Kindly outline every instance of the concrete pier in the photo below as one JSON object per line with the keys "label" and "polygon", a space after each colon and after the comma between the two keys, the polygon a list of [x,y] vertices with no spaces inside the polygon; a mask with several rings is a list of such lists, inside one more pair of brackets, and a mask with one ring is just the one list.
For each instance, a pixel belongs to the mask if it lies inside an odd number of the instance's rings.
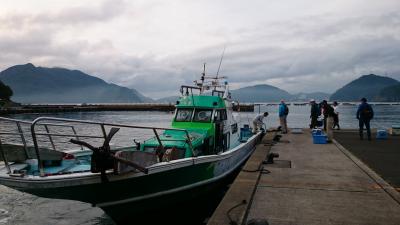
{"label": "concrete pier", "polygon": [[[311,135],[308,130],[303,130],[303,134],[288,134],[283,136],[281,141],[272,146],[263,144],[270,142],[270,136],[266,136],[246,164],[243,171],[239,174],[224,198],[208,222],[209,225],[236,224],[247,224],[253,220],[265,220],[271,225],[315,225],[320,224],[339,225],[400,225],[400,194],[377,174],[338,142],[327,144],[313,144]],[[269,151],[277,153],[281,156],[272,164],[266,164],[257,172],[247,172],[251,168],[258,167]]]}

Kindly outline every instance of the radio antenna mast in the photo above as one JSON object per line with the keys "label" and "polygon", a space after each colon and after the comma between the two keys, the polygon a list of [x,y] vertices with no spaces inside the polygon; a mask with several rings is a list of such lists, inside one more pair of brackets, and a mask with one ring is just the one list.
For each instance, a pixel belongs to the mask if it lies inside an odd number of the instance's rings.
{"label": "radio antenna mast", "polygon": [[227,46],[224,46],[223,53],[222,53],[219,65],[216,75],[216,78],[218,78],[219,73],[222,62],[224,55],[226,47]]}

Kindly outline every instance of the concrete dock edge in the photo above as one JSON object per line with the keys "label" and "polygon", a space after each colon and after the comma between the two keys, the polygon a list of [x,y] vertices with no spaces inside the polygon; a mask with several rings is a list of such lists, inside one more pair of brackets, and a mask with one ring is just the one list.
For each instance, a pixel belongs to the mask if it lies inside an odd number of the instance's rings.
{"label": "concrete dock edge", "polygon": [[246,163],[230,188],[210,219],[208,221],[207,225],[236,224],[242,224],[245,220],[254,194],[261,175],[261,174],[265,172],[263,169],[262,163],[266,158],[271,148],[271,142],[276,133],[272,132],[265,135],[257,146],[255,150]]}
{"label": "concrete dock edge", "polygon": [[341,150],[341,152],[345,155],[352,161],[364,172],[380,186],[385,192],[397,202],[400,204],[400,193],[380,176],[376,173],[368,166],[355,156],[348,150],[337,141],[333,139],[333,143]]}

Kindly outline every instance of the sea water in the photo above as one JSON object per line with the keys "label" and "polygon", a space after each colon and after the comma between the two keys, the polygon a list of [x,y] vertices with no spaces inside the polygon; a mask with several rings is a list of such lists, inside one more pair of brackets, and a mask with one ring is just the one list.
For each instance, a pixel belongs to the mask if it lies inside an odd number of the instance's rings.
{"label": "sea water", "polygon": [[[92,207],[88,204],[75,201],[51,199],[42,198],[10,189],[0,185],[0,225],[5,224],[32,225],[30,224],[72,225],[76,224],[95,225],[103,225],[114,224],[112,220],[105,215],[101,209]],[[32,120],[41,116],[45,116],[116,123],[145,126],[169,127],[171,119],[174,115],[170,112],[138,112],[122,111],[114,112],[80,112],[48,114],[32,114],[10,115],[15,119]],[[391,127],[391,125],[400,123],[400,105],[377,105],[373,107],[375,112],[375,117],[372,121],[371,126],[380,129],[385,129]],[[310,121],[309,117],[310,107],[306,105],[302,106],[289,106],[288,127],[308,127]],[[255,108],[256,112],[251,112],[240,113],[241,124],[246,123],[250,123],[257,113],[267,111],[271,114],[265,120],[268,127],[275,127],[279,125],[278,114],[278,106],[264,106]],[[356,117],[357,106],[340,106],[340,122],[341,128],[357,128],[358,124]],[[117,136],[115,140],[113,139],[112,144],[116,145],[133,144],[133,136],[139,141],[143,140],[148,136],[152,136],[152,131],[133,130],[129,132],[124,132],[131,136]],[[95,127],[86,126],[83,130],[78,130],[78,133],[82,131],[91,132],[91,129],[95,130]],[[200,224],[204,221],[201,219],[198,221],[188,221],[188,224]],[[174,224],[173,217],[171,217],[165,224]],[[64,148],[70,147],[66,142]],[[215,204],[209,207],[215,207]],[[213,210],[206,209],[211,212]]]}

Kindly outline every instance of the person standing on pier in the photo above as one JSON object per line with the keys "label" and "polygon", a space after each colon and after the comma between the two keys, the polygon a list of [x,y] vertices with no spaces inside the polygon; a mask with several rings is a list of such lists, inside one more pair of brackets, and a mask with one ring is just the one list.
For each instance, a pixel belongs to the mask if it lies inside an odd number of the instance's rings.
{"label": "person standing on pier", "polygon": [[332,131],[333,124],[334,110],[332,106],[328,104],[326,100],[323,100],[322,104],[321,102],[322,108],[322,112],[324,116],[324,130],[326,131],[328,140],[329,142],[332,141],[333,137],[333,129]]}
{"label": "person standing on pier", "polygon": [[332,129],[335,129],[336,126],[338,130],[340,130],[339,119],[339,107],[337,101],[334,101],[333,104],[334,113],[333,114],[333,124]]}
{"label": "person standing on pier", "polygon": [[253,120],[253,131],[252,131],[254,134],[258,132],[258,130],[262,128],[262,125],[264,125],[263,119],[269,115],[269,113],[267,112],[262,113],[264,114],[260,114],[256,116]]}
{"label": "person standing on pier", "polygon": [[289,109],[287,105],[285,103],[282,99],[279,105],[279,113],[280,125],[282,129],[282,133],[285,134],[286,134],[288,130],[287,125],[287,116],[289,113]]}
{"label": "person standing on pier", "polygon": [[367,99],[366,98],[362,98],[361,100],[361,104],[359,106],[357,111],[356,116],[359,121],[359,130],[360,140],[363,140],[363,131],[364,125],[365,125],[367,132],[368,139],[369,141],[371,140],[370,121],[374,117],[374,113],[372,107],[367,103]]}
{"label": "person standing on pier", "polygon": [[319,108],[314,99],[311,99],[310,101],[311,109],[310,118],[311,120],[310,129],[313,129],[317,127],[317,121],[320,114],[319,112]]}
{"label": "person standing on pier", "polygon": [[321,114],[323,117],[323,130],[326,131],[327,131],[327,127],[328,113],[328,108],[327,110],[328,105],[326,100],[323,100],[320,104]]}

